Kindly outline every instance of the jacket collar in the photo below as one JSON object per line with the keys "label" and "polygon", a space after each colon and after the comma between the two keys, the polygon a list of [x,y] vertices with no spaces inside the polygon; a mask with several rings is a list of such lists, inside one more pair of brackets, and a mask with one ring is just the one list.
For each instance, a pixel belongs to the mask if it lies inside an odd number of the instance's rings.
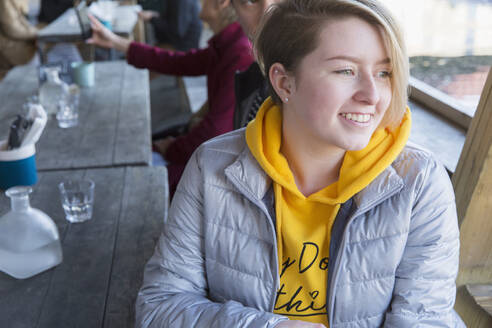
{"label": "jacket collar", "polygon": [[391,164],[380,174],[365,188],[358,193],[353,197],[356,205],[356,210],[353,216],[356,216],[374,207],[383,201],[400,191],[404,186],[403,179],[398,174]]}
{"label": "jacket collar", "polygon": [[257,201],[261,201],[271,186],[272,182],[271,178],[266,174],[251,153],[246,143],[244,149],[239,154],[236,160],[224,170],[226,175],[241,191],[248,193],[248,196]]}

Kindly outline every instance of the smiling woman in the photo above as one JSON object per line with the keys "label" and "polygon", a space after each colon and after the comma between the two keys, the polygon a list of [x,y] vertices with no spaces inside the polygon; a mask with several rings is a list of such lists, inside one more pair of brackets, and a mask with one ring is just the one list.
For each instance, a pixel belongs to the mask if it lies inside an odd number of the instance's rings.
{"label": "smiling woman", "polygon": [[[343,214],[342,208],[354,198],[362,209],[365,197],[371,198],[369,190],[378,190],[381,178],[394,168],[404,185],[427,189],[429,199],[418,199],[423,205],[441,193],[452,195],[448,179],[439,165],[433,164],[433,180],[418,187],[416,178],[428,169],[424,162],[434,163],[429,154],[413,147],[406,147],[411,121],[410,112],[405,109],[408,78],[408,61],[400,31],[387,11],[374,1],[342,1],[314,0],[306,2],[292,0],[281,3],[267,14],[255,42],[257,59],[269,80],[272,99],[264,103],[255,120],[246,128],[246,139],[252,154],[269,177],[273,180],[279,264],[282,268],[274,312],[295,319],[333,325],[356,317],[360,319],[362,313],[388,313],[380,316],[378,326],[385,320],[399,327],[417,325],[427,312],[440,303],[453,304],[454,291],[422,312],[412,306],[427,302],[428,290],[418,277],[430,269],[422,262],[415,261],[413,269],[398,264],[411,260],[405,257],[406,244],[425,244],[425,238],[432,238],[430,234],[422,240],[403,230],[418,221],[425,226],[425,214],[416,220],[412,198],[402,197],[408,190],[403,189],[371,209],[376,212],[355,222]],[[299,268],[307,252],[309,257],[328,258],[334,271],[325,279],[326,272],[320,267],[313,267],[309,270],[292,270],[292,262],[299,262]],[[455,232],[448,246],[456,252],[457,235],[455,211],[441,215],[442,228],[453,222]],[[391,240],[392,255],[384,260],[395,263],[388,266],[377,261],[394,228],[400,237]],[[367,250],[350,245],[351,234],[340,235],[337,226],[349,223],[356,240],[370,246]],[[341,267],[333,268],[335,255],[343,256],[344,252],[332,253],[334,245],[339,245],[345,238],[349,240]],[[442,262],[451,278],[456,272],[456,253]],[[456,323],[452,308],[448,308],[448,319],[436,317],[434,321],[452,325]],[[353,301],[372,298],[373,303],[353,308]],[[337,278],[337,270],[342,288],[330,287],[330,281]],[[379,292],[369,291],[365,281],[369,279]],[[306,241],[317,246],[311,255],[306,248]],[[415,311],[413,320],[401,315],[406,311]],[[439,201],[450,203],[453,199],[442,196]],[[360,258],[374,258],[370,265]],[[382,244],[368,241],[377,236]],[[400,281],[399,274],[411,280]],[[374,235],[367,233],[377,226]],[[352,308],[350,315],[343,311]],[[401,272],[391,276],[388,272]],[[431,188],[432,182],[440,185]],[[379,192],[371,197],[379,198]]]}
{"label": "smiling woman", "polygon": [[[283,153],[287,156],[298,187],[305,190],[307,195],[319,190],[338,179],[338,170],[346,150],[360,150],[367,145],[377,127],[398,127],[405,112],[406,96],[406,86],[408,82],[408,62],[399,29],[382,7],[378,16],[361,5],[350,10],[359,14],[350,14],[344,6],[334,2],[328,2],[318,9],[317,16],[303,15],[296,11],[280,16],[273,12],[265,18],[265,24],[256,40],[257,58],[268,78],[273,101],[283,108]],[[331,171],[326,165],[326,160],[316,168],[311,153],[318,157],[327,157],[332,164]],[[306,5],[306,11],[314,12],[315,4]],[[328,179],[320,179],[321,175]],[[278,30],[286,31],[279,34]]]}
{"label": "smiling woman", "polygon": [[[190,160],[178,188],[156,252],[148,264],[137,307],[142,318],[150,325],[190,327],[343,327],[464,327],[463,323],[453,310],[459,246],[459,238],[453,190],[445,169],[430,153],[407,143],[411,125],[411,113],[406,107],[408,60],[399,30],[386,9],[374,0],[284,0],[271,7],[256,33],[255,48],[258,61],[268,79],[271,96],[261,106],[255,119],[245,128],[214,139],[200,146]],[[243,1],[245,5],[253,6],[255,1]]]}

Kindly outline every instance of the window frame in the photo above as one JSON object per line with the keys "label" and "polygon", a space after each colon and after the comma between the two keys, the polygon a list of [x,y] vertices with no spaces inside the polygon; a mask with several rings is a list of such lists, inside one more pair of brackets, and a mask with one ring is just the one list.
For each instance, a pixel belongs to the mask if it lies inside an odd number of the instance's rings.
{"label": "window frame", "polygon": [[473,111],[461,104],[457,100],[443,92],[412,76],[409,77],[409,98],[419,103],[425,107],[456,124],[466,130],[469,128],[473,115]]}

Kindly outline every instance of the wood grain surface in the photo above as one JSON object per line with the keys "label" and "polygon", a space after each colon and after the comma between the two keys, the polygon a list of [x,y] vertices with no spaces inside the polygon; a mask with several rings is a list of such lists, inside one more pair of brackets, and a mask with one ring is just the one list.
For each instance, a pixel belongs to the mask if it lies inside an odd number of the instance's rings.
{"label": "wood grain surface", "polygon": [[[168,194],[166,167],[124,167],[101,169],[43,172],[31,196],[31,206],[42,210],[52,218],[59,229],[63,252],[63,262],[56,267],[25,280],[18,280],[0,272],[0,315],[2,327],[133,327],[135,319],[134,308],[135,300],[142,281],[144,265],[152,254],[167,212]],[[93,217],[90,221],[72,224],[65,220],[57,186],[63,179],[88,177],[95,182],[95,197]],[[5,214],[10,208],[9,201],[5,195],[0,195],[0,215]]]}

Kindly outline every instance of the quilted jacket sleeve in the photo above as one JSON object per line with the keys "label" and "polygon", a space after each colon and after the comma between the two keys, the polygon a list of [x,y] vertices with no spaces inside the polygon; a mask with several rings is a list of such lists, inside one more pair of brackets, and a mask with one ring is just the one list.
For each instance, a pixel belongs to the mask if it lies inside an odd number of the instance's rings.
{"label": "quilted jacket sleeve", "polygon": [[199,148],[191,158],[186,168],[173,200],[170,211],[154,253],[145,268],[143,285],[139,293],[136,304],[136,327],[201,327],[205,328],[256,327],[274,327],[278,322],[287,319],[280,316],[245,306],[232,300],[224,303],[216,303],[207,298],[208,290],[207,279],[205,267],[205,253],[203,247],[203,185],[204,181],[201,168],[197,159],[197,154],[203,148]]}
{"label": "quilted jacket sleeve", "polygon": [[426,171],[416,191],[407,242],[402,259],[396,271],[396,278],[390,310],[387,314],[384,327],[464,327],[463,323],[453,309],[456,293],[455,279],[457,275],[459,258],[459,234],[454,194],[448,175],[443,166],[430,159]]}

